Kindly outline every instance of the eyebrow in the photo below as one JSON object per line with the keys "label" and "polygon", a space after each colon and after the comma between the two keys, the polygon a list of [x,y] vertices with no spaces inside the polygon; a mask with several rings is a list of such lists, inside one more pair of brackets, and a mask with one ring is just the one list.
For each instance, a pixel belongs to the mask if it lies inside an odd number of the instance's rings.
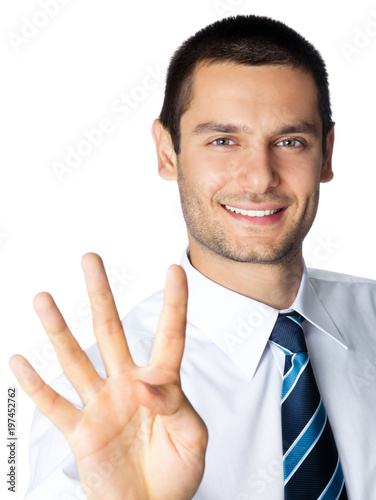
{"label": "eyebrow", "polygon": [[[193,136],[204,134],[209,132],[214,133],[243,133],[252,134],[251,129],[247,126],[234,123],[230,123],[215,121],[211,121],[197,125],[193,130],[192,133]],[[315,124],[303,121],[297,123],[287,124],[279,128],[272,131],[270,135],[280,135],[302,133],[311,135],[315,137],[319,137],[319,132],[318,128]]]}

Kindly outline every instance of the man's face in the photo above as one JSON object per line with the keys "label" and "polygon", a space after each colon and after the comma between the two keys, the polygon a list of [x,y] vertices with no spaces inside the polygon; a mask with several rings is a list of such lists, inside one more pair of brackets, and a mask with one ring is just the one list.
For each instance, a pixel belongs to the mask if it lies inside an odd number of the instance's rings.
{"label": "man's face", "polygon": [[[322,149],[322,127],[317,101],[317,89],[312,76],[303,71],[282,66],[250,66],[223,63],[197,67],[195,71],[192,102],[181,119],[181,153],[178,159],[178,181],[183,213],[188,229],[191,249],[196,245],[232,260],[259,263],[276,263],[292,260],[301,250],[302,242],[312,224],[317,210],[323,158]],[[233,210],[244,210],[242,215]]]}

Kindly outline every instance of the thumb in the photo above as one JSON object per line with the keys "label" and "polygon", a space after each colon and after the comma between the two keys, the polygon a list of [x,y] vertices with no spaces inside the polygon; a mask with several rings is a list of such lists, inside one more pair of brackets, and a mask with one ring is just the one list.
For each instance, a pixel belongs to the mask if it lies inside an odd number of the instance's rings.
{"label": "thumb", "polygon": [[170,434],[175,437],[175,445],[184,437],[184,445],[186,450],[196,450],[196,454],[200,456],[204,454],[208,443],[208,431],[205,424],[193,407],[183,392],[180,386],[175,384],[153,385],[137,379],[134,383],[134,387],[136,395],[140,404],[148,409],[155,414],[162,416],[164,424],[168,426]]}

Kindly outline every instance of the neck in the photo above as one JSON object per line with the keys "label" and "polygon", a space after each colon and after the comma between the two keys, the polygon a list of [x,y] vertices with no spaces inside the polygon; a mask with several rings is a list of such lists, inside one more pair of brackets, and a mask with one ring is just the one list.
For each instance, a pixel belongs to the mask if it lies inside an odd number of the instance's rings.
{"label": "neck", "polygon": [[301,250],[291,261],[274,264],[259,264],[235,261],[217,254],[198,243],[190,241],[190,249],[189,256],[191,263],[198,271],[211,280],[231,290],[279,310],[288,309],[294,301],[298,292],[301,280],[303,268],[303,262]]}

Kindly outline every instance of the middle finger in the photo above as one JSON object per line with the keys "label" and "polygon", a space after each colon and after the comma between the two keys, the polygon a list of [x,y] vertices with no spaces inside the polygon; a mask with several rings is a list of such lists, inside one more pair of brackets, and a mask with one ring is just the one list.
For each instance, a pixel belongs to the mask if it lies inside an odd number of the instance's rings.
{"label": "middle finger", "polygon": [[86,284],[92,311],[94,331],[107,373],[109,375],[135,367],[131,357],[117,310],[102,260],[96,253],[85,254],[82,260],[82,265],[84,272]]}

